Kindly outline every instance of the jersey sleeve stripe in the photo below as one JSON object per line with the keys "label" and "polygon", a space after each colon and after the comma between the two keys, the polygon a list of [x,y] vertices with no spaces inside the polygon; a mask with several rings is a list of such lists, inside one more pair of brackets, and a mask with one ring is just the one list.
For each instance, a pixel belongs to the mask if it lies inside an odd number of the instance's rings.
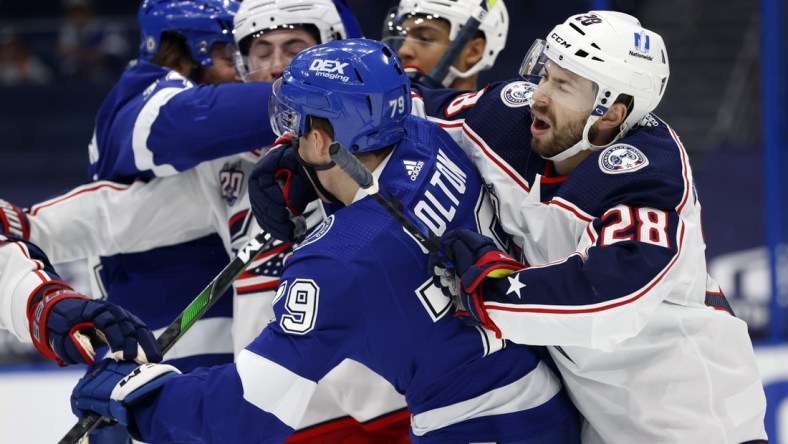
{"label": "jersey sleeve stripe", "polygon": [[264,357],[244,349],[238,356],[236,366],[242,383],[244,399],[262,410],[272,414],[285,424],[294,429],[297,427],[314,392],[317,384]]}
{"label": "jersey sleeve stripe", "polygon": [[593,217],[581,210],[576,206],[569,202],[561,198],[556,198],[548,202],[547,201],[547,205],[554,205],[558,207],[568,211],[584,222],[589,223],[593,220]]}
{"label": "jersey sleeve stripe", "polygon": [[109,188],[121,191],[128,189],[131,186],[112,182],[102,181],[100,182],[96,182],[76,188],[70,192],[60,197],[35,205],[31,210],[31,215],[36,215],[41,210],[65,201],[84,193],[91,192],[104,188]]}
{"label": "jersey sleeve stripe", "polygon": [[682,176],[684,180],[684,192],[681,201],[676,210],[680,215],[682,210],[688,201],[692,185],[688,177],[689,166],[688,163],[687,154],[680,140],[672,128],[668,126],[671,136],[676,144],[680,154],[682,165]]}
{"label": "jersey sleeve stripe", "polygon": [[139,114],[138,118],[135,123],[132,134],[132,146],[135,164],[138,170],[143,171],[149,170],[153,171],[156,176],[164,176],[177,174],[177,170],[172,165],[166,164],[159,165],[155,164],[153,157],[153,153],[148,146],[148,138],[150,135],[152,127],[158,116],[160,111],[175,95],[186,90],[182,88],[172,88],[163,88],[150,97]]}
{"label": "jersey sleeve stripe", "polygon": [[[662,281],[665,276],[672,268],[678,260],[681,255],[685,234],[685,226],[681,223],[680,232],[680,239],[678,243],[678,250],[671,260],[660,273],[645,286],[636,293],[620,297],[603,303],[586,306],[580,306],[583,308],[563,308],[556,306],[525,306],[517,304],[509,304],[493,302],[485,302],[485,307],[489,312],[494,310],[507,312],[520,313],[568,314],[578,314],[602,312],[635,302],[648,293],[658,284]],[[533,266],[525,270],[520,273],[527,273],[531,270],[536,269],[555,264],[555,263],[538,266]],[[575,256],[579,256],[579,253],[574,253],[564,260],[558,263],[564,262],[570,258]]]}
{"label": "jersey sleeve stripe", "polygon": [[482,152],[482,153],[510,177],[519,186],[527,192],[530,192],[530,188],[528,185],[526,180],[519,174],[510,168],[509,165],[493,152],[481,139],[475,132],[466,125],[463,125],[463,130],[468,137]]}
{"label": "jersey sleeve stripe", "polygon": [[518,380],[511,383],[486,392],[476,397],[453,404],[419,413],[412,417],[411,426],[413,434],[417,436],[422,436],[430,432],[461,422],[484,416],[501,415],[523,411],[537,407],[551,400],[560,389],[561,384],[557,377],[550,371],[544,362],[540,362],[535,369]]}

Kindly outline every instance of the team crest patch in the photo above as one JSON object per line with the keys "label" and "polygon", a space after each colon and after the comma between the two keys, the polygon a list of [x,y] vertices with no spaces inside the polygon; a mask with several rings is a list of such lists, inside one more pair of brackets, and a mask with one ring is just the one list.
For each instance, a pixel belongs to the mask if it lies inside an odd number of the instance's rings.
{"label": "team crest patch", "polygon": [[521,107],[529,105],[532,100],[532,96],[536,87],[533,83],[522,81],[518,81],[509,84],[501,90],[501,99],[506,106],[513,108]]}
{"label": "team crest patch", "polygon": [[307,245],[315,242],[327,234],[331,228],[333,224],[334,220],[334,215],[331,215],[313,230],[312,233],[295,249],[299,249]]}
{"label": "team crest patch", "polygon": [[245,182],[246,184],[245,176],[238,161],[233,163],[225,163],[222,168],[219,174],[219,179],[221,190],[221,194],[223,199],[229,206],[233,206],[241,195]]}
{"label": "team crest patch", "polygon": [[599,157],[599,165],[601,170],[608,174],[614,174],[634,172],[648,165],[648,160],[642,152],[633,146],[626,144],[616,144],[609,147],[602,152]]}

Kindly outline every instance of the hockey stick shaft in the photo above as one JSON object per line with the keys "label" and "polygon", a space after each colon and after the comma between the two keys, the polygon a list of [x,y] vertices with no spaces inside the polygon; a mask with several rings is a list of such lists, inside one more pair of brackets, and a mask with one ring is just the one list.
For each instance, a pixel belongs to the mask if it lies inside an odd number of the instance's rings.
{"label": "hockey stick shaft", "polygon": [[432,79],[438,82],[443,82],[451,67],[467,43],[471,40],[489,11],[494,5],[497,0],[482,0],[476,12],[470,16],[454,38],[429,75]]}
{"label": "hockey stick shaft", "polygon": [[406,217],[401,209],[382,195],[372,173],[354,156],[338,142],[334,142],[329,149],[329,153],[333,161],[353,179],[366,193],[372,197],[382,206],[403,226],[408,233],[412,236],[430,253],[436,253],[440,250],[437,236],[430,231],[424,233]]}
{"label": "hockey stick shaft", "polygon": [[[230,262],[162,333],[156,338],[163,354],[170,350],[195,323],[231,286],[233,282],[260,253],[269,247],[275,239],[268,233],[261,231],[245,246],[238,253]],[[96,428],[103,419],[100,415],[90,412],[77,422],[59,442],[59,444],[77,444],[87,434]]]}

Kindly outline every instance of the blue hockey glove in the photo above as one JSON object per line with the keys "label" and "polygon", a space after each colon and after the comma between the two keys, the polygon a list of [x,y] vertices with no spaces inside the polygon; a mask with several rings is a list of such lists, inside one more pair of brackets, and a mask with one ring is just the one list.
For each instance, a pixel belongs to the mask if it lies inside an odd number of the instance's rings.
{"label": "blue hockey glove", "polygon": [[295,149],[289,142],[271,148],[255,167],[249,180],[249,194],[253,214],[259,226],[277,239],[287,242],[297,242],[303,240],[305,233],[305,223],[302,215],[308,203],[317,199],[317,195],[306,173],[297,161]]}
{"label": "blue hockey glove", "polygon": [[29,240],[30,234],[30,226],[27,214],[23,210],[7,201],[0,199],[0,234],[9,235],[25,240]]}
{"label": "blue hockey glove", "polygon": [[460,288],[455,315],[462,317],[468,323],[472,325],[479,325],[496,333],[496,337],[501,338],[501,331],[489,317],[484,307],[483,283],[485,278],[502,278],[512,273],[526,268],[526,266],[499,250],[492,240],[478,233],[468,230],[457,230],[444,235],[441,241],[441,248],[452,258],[457,275],[460,276]]}
{"label": "blue hockey glove", "polygon": [[94,348],[107,343],[113,355],[126,360],[134,360],[140,363],[161,361],[162,355],[159,346],[148,327],[138,318],[121,307],[106,301],[92,299],[75,291],[61,282],[50,282],[41,287],[31,298],[28,305],[28,316],[30,332],[35,346],[43,356],[57,361],[60,366],[79,363],[93,364],[95,353]]}
{"label": "blue hockey glove", "polygon": [[73,413],[81,419],[88,412],[95,412],[105,417],[113,419],[125,426],[129,426],[131,420],[126,409],[150,396],[155,396],[158,391],[168,378],[181,373],[178,369],[170,365],[162,364],[147,364],[139,365],[133,362],[117,361],[110,359],[104,359],[96,365],[88,370],[73,389],[71,397],[71,405]]}

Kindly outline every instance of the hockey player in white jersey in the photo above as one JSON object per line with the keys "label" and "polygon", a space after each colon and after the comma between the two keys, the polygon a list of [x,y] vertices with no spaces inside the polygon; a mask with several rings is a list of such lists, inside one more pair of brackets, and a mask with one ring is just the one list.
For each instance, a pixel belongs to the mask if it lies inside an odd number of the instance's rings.
{"label": "hockey player in white jersey", "polygon": [[[192,436],[210,442],[281,442],[297,425],[318,380],[346,358],[355,359],[378,372],[405,393],[413,416],[411,438],[417,442],[471,442],[487,441],[537,443],[578,441],[573,407],[563,398],[560,382],[528,347],[502,343],[448,315],[449,300],[440,294],[425,271],[427,257],[419,245],[373,199],[353,199],[358,187],[341,170],[325,168],[328,144],[335,139],[356,149],[369,166],[379,163],[376,174],[411,211],[437,199],[442,208],[452,208],[444,222],[450,227],[486,227],[491,210],[483,197],[483,187],[468,162],[446,134],[424,120],[410,117],[410,93],[406,76],[390,50],[380,43],[364,40],[330,43],[303,51],[293,61],[276,88],[276,122],[296,134],[302,159],[317,164],[317,180],[347,207],[339,209],[307,239],[286,264],[275,304],[276,319],[239,356],[235,364],[178,375],[171,366],[105,362],[81,379],[72,396],[75,413],[92,410],[119,420],[147,440],[158,442],[180,441]],[[314,75],[309,69],[328,59],[347,68],[348,76]],[[420,174],[414,176],[403,167],[403,159],[423,162]],[[369,254],[369,250],[387,252],[383,258]],[[276,149],[298,149],[287,145]]]}
{"label": "hockey player in white jersey", "polygon": [[520,73],[528,79],[502,83],[473,98],[474,108],[464,115],[464,147],[494,194],[503,226],[522,249],[521,262],[510,258],[485,237],[469,231],[450,231],[441,241],[462,279],[457,313],[507,339],[520,344],[547,345],[576,406],[584,416],[583,443],[681,442],[760,443],[767,439],[764,428],[765,397],[745,323],[735,317],[717,284],[707,275],[698,198],[686,152],[674,130],[652,113],[664,93],[669,74],[668,57],[662,38],[628,15],[603,10],[572,16],[549,33],[546,41],[537,41],[526,56]]}
{"label": "hockey player in white jersey", "polygon": [[[478,15],[479,0],[401,0],[398,6],[391,10],[384,21],[382,41],[395,50],[406,69],[413,69],[425,75],[432,73],[438,62],[457,36],[470,17]],[[414,78],[429,86],[436,83],[445,87],[462,90],[476,90],[479,73],[492,67],[499,53],[504,49],[508,33],[509,23],[508,11],[503,0],[497,0],[483,17],[477,31],[461,50],[443,79],[431,79],[416,74]]]}

